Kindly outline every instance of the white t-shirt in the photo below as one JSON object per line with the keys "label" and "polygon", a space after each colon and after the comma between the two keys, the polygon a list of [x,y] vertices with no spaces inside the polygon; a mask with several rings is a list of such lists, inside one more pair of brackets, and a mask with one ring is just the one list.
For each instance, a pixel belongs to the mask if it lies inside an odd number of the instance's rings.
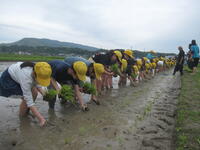
{"label": "white t-shirt", "polygon": [[16,64],[12,64],[8,69],[8,71],[10,75],[13,80],[20,84],[23,94],[24,99],[26,102],[28,107],[30,107],[34,105],[34,103],[32,95],[32,87],[35,86],[36,86],[36,84],[32,76],[33,68],[31,67],[25,67],[21,69],[20,64],[21,66],[22,62],[17,62]]}
{"label": "white t-shirt", "polygon": [[162,61],[158,61],[158,63],[156,63],[160,66],[164,66],[163,65],[164,62]]}

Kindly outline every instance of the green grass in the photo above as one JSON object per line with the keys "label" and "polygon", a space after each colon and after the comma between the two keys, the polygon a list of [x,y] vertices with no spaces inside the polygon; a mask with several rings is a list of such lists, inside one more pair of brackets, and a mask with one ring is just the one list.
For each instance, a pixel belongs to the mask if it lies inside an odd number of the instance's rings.
{"label": "green grass", "polygon": [[10,54],[0,54],[0,61],[48,61],[57,59],[58,61],[58,59],[63,60],[64,58],[65,57],[53,56],[47,56],[31,55],[26,55]]}
{"label": "green grass", "polygon": [[200,148],[200,67],[198,67],[198,72],[194,75],[191,74],[191,71],[186,68],[185,69],[184,74],[181,78],[181,90],[180,95],[178,99],[177,118],[176,119],[176,150],[199,150]]}

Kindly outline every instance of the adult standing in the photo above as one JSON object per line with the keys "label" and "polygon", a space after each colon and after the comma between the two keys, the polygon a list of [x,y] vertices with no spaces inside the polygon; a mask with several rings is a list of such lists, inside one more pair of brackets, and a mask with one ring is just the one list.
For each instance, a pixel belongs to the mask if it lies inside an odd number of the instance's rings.
{"label": "adult standing", "polygon": [[193,74],[196,73],[197,68],[199,61],[200,56],[199,53],[199,48],[197,44],[196,45],[196,40],[192,40],[191,45],[191,50],[193,62]]}
{"label": "adult standing", "polygon": [[178,71],[180,71],[180,74],[183,75],[183,69],[184,59],[185,53],[182,47],[180,46],[178,47],[179,53],[177,59],[175,68],[174,69],[173,75],[176,75],[174,74]]}

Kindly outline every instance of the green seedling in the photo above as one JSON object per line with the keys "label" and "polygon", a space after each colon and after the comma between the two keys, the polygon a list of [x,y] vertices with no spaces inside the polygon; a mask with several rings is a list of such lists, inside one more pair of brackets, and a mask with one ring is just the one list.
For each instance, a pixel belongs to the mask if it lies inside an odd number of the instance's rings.
{"label": "green seedling", "polygon": [[111,71],[115,73],[115,74],[119,74],[119,68],[117,64],[113,64],[112,66],[111,64]]}
{"label": "green seedling", "polygon": [[79,130],[79,134],[81,135],[85,135],[83,134],[87,133],[87,129],[84,127],[80,127]]}
{"label": "green seedling", "polygon": [[74,92],[71,86],[67,85],[63,85],[60,91],[59,96],[61,99],[62,97],[62,103],[71,102],[69,103],[75,104],[74,96]]}
{"label": "green seedling", "polygon": [[200,146],[200,137],[198,139],[197,137],[197,142]]}
{"label": "green seedling", "polygon": [[89,83],[90,82],[87,82],[83,83],[83,89],[84,93],[95,95],[96,95],[96,89],[94,85]]}
{"label": "green seedling", "polygon": [[183,129],[181,127],[177,127],[176,130],[178,132],[179,132]]}
{"label": "green seedling", "polygon": [[188,141],[187,137],[187,135],[186,137],[183,133],[183,135],[179,135],[178,138],[178,142],[179,146],[184,147],[187,143],[187,139]]}
{"label": "green seedling", "polygon": [[72,138],[68,137],[69,138],[65,138],[64,142],[66,143],[64,144],[70,144],[72,142]]}
{"label": "green seedling", "polygon": [[117,138],[116,138],[119,144],[122,145],[124,143],[124,139],[123,138],[118,136]]}
{"label": "green seedling", "polygon": [[55,99],[57,94],[57,91],[52,89],[49,89],[51,90],[47,90],[49,91],[44,95],[43,100],[46,101],[51,101]]}
{"label": "green seedling", "polygon": [[134,80],[137,76],[135,73],[132,73],[131,76]]}

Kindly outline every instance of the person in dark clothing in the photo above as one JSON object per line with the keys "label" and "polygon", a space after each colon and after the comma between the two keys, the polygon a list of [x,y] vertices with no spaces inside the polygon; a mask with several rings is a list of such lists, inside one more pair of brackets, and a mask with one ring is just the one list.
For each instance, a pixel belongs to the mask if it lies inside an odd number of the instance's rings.
{"label": "person in dark clothing", "polygon": [[185,53],[182,47],[180,46],[178,47],[179,53],[176,61],[176,65],[174,69],[173,75],[175,75],[177,71],[180,71],[180,74],[183,75],[183,69],[184,59]]}
{"label": "person in dark clothing", "polygon": [[[130,85],[132,86],[136,86],[136,84],[133,79],[131,75],[132,75],[133,71],[133,67],[136,63],[136,61],[133,56],[133,51],[131,50],[125,50],[123,53],[123,57],[126,61],[127,59],[127,68],[125,73],[126,73],[128,78],[130,81]],[[126,82],[126,75],[125,77],[125,84]]]}
{"label": "person in dark clothing", "polygon": [[[112,79],[113,73],[110,69],[110,66],[119,62],[121,58],[120,57],[120,52],[115,53],[117,52],[112,50],[104,54],[98,54],[100,53],[95,54],[92,58],[91,56],[92,61],[96,62],[94,63],[99,63],[104,65],[104,68],[107,73],[104,73],[102,76],[102,80],[97,82],[97,84],[99,88],[98,92],[101,96],[101,89],[107,88],[106,89],[112,88]],[[109,73],[111,74],[108,74]]]}
{"label": "person in dark clothing", "polygon": [[[86,74],[89,78],[90,77],[91,84],[93,84],[96,88],[96,90],[97,88],[98,90],[96,82],[97,83],[100,79],[101,81],[101,77],[103,73],[106,73],[104,69],[104,66],[102,64],[98,63],[94,63],[88,60],[81,57],[69,57],[64,59],[65,62],[71,65],[78,61],[82,61],[83,62],[87,65],[88,69]],[[89,101],[92,101],[96,103],[98,105],[100,105],[100,103],[97,99],[97,98],[96,94],[92,94],[91,96],[91,100]]]}
{"label": "person in dark clothing", "polygon": [[92,58],[95,63],[99,63],[102,64],[107,67],[108,66],[110,66],[116,63],[117,59],[117,57],[115,53],[113,52],[115,51],[110,51],[104,54],[99,53],[95,54]]}
{"label": "person in dark clothing", "polygon": [[83,99],[80,92],[79,87],[80,80],[81,81],[85,81],[86,79],[87,66],[84,62],[78,61],[76,62],[71,65],[63,61],[59,60],[53,60],[48,62],[48,64],[51,66],[52,70],[51,86],[59,92],[62,89],[58,86],[57,82],[61,85],[65,84],[69,84],[73,85],[75,93],[75,95],[78,100],[83,111],[85,111],[89,110],[86,104],[84,104]]}

